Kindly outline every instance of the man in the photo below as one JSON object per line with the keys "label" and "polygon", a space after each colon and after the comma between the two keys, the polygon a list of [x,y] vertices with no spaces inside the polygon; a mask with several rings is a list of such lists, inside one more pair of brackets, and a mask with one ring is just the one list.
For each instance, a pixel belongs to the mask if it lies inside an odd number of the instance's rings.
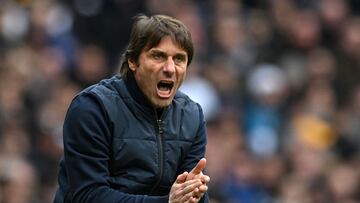
{"label": "man", "polygon": [[149,203],[156,202],[185,203],[208,202],[207,184],[210,180],[209,176],[202,174],[207,162],[204,158],[206,142],[206,127],[201,107],[178,90],[185,77],[187,69],[193,57],[193,45],[190,33],[183,23],[171,17],[160,15],[148,17],[140,15],[135,18],[128,47],[122,57],[121,68],[121,76],[114,76],[84,90],[75,97],[70,106],[64,124],[64,158],[61,162],[59,176],[59,188],[56,194],[54,202],[91,203],[117,203],[122,202],[131,203],[140,202]]}

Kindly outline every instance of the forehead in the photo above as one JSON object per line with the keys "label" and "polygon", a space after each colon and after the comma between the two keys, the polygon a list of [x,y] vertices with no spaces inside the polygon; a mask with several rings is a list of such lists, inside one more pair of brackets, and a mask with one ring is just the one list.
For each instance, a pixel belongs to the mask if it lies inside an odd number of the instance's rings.
{"label": "forehead", "polygon": [[153,47],[147,49],[148,51],[155,50],[163,51],[168,52],[173,52],[185,54],[187,55],[187,53],[185,49],[181,47],[181,45],[175,41],[170,37],[168,36],[164,37],[163,37],[158,44]]}

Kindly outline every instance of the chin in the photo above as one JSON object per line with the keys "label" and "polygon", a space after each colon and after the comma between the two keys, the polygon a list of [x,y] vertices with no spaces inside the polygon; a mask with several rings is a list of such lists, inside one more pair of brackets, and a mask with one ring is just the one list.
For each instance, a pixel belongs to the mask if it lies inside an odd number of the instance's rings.
{"label": "chin", "polygon": [[161,102],[163,103],[158,103],[156,106],[156,108],[164,108],[170,106],[171,102]]}
{"label": "chin", "polygon": [[172,100],[173,99],[169,100],[163,101],[165,100],[155,101],[153,104],[153,106],[156,108],[163,108],[167,107],[171,104]]}

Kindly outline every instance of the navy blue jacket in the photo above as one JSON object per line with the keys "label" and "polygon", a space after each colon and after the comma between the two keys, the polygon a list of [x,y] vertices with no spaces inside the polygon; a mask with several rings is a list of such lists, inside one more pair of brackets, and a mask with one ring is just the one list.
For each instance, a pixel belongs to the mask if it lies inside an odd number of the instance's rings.
{"label": "navy blue jacket", "polygon": [[[138,87],[133,77],[125,80],[118,76],[114,76],[84,90],[75,97],[70,106],[65,119],[64,128],[64,159],[60,161],[59,182],[59,188],[56,193],[54,203],[118,203],[122,202],[131,203],[155,203],[168,202],[168,195],[171,187],[179,174],[185,171],[189,172],[204,155],[207,136],[204,117],[200,106],[183,93],[177,92],[171,105],[163,110],[161,115],[151,107]],[[208,197],[206,193],[200,202],[208,202]]]}

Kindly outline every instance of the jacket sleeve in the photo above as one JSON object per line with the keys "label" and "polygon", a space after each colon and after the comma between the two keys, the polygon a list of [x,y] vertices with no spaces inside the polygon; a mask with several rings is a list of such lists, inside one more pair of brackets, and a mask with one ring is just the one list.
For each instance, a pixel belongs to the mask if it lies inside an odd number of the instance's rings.
{"label": "jacket sleeve", "polygon": [[122,202],[133,203],[155,203],[168,202],[168,196],[158,196],[136,195],[129,194],[118,191],[111,188],[109,181],[110,176],[109,167],[111,148],[111,127],[106,113],[100,102],[93,96],[89,94],[82,94],[74,99],[68,111],[64,124],[64,153],[66,173],[68,174],[69,192],[67,196],[73,203],[118,203]]}
{"label": "jacket sleeve", "polygon": [[[199,126],[194,140],[191,148],[187,155],[182,161],[181,165],[178,172],[179,174],[185,171],[190,172],[196,165],[200,159],[205,157],[206,146],[207,142],[207,138],[206,123],[201,106],[198,103],[197,106],[199,112],[198,116],[199,122]],[[207,203],[209,202],[208,193],[206,193],[200,201],[200,203]]]}

